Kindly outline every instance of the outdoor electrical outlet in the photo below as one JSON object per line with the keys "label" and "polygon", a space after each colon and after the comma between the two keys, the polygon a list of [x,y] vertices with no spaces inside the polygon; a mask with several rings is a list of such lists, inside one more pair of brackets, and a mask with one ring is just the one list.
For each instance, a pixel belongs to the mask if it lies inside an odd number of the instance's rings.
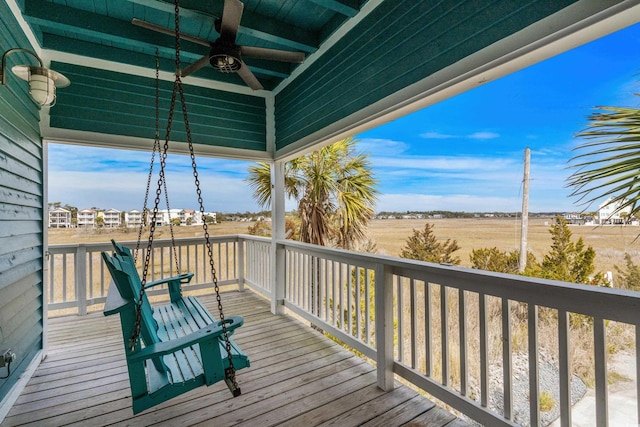
{"label": "outdoor electrical outlet", "polygon": [[16,355],[11,349],[7,349],[0,352],[0,367],[3,367],[7,365],[11,362],[16,360]]}

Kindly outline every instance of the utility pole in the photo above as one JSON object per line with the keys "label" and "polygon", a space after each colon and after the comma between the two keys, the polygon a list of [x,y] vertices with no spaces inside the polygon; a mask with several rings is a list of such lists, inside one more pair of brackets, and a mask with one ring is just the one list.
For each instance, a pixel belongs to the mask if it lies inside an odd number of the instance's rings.
{"label": "utility pole", "polygon": [[527,261],[527,245],[528,223],[528,211],[529,189],[530,161],[530,149],[526,147],[524,158],[524,166],[523,189],[522,209],[521,216],[522,217],[521,226],[520,252],[519,263],[519,272],[522,273],[525,269]]}

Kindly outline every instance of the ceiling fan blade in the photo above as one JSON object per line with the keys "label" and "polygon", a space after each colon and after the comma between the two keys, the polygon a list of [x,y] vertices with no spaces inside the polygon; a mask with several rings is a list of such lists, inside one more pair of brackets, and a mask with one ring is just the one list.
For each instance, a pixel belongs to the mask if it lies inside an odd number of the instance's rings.
{"label": "ceiling fan blade", "polygon": [[182,70],[180,70],[180,76],[182,77],[186,77],[196,71],[197,71],[202,68],[209,64],[209,55],[207,54],[202,57],[202,58],[186,67]]}
{"label": "ceiling fan blade", "polygon": [[[148,29],[164,34],[172,36],[175,36],[175,30],[171,29],[154,24],[135,18],[132,19],[132,24]],[[180,38],[194,43],[209,47],[211,47],[211,43],[209,41],[196,37],[188,35],[181,33]]]}
{"label": "ceiling fan blade", "polygon": [[272,60],[295,63],[302,63],[305,58],[305,54],[301,52],[296,52],[272,49],[249,46],[240,46],[241,53],[243,56],[262,59]]}
{"label": "ceiling fan blade", "polygon": [[242,16],[244,6],[242,2],[238,0],[225,0],[220,27],[220,36],[223,40],[235,43],[237,32]]}
{"label": "ceiling fan blade", "polygon": [[250,70],[248,66],[243,62],[240,68],[237,73],[251,89],[256,90],[260,90],[264,88],[252,72]]}

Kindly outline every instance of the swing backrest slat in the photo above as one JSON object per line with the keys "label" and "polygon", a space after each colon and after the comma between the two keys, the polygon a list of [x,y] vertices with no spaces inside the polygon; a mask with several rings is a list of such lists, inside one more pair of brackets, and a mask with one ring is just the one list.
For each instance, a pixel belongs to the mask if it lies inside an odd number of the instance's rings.
{"label": "swing backrest slat", "polygon": [[[137,272],[133,274],[129,271],[130,269],[126,261],[117,255],[111,256],[104,252],[102,252],[103,259],[121,295],[125,299],[132,299],[137,303],[139,298],[141,285]],[[158,326],[153,317],[153,312],[145,293],[143,297],[141,309],[141,338],[146,346],[160,342],[157,333]]]}

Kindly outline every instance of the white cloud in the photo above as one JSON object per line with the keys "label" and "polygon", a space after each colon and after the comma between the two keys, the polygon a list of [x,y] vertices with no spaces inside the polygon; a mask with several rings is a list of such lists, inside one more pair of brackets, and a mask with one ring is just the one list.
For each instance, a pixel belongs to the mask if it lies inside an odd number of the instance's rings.
{"label": "white cloud", "polygon": [[376,167],[430,170],[462,170],[466,171],[473,170],[480,172],[485,172],[495,170],[502,170],[506,168],[512,168],[515,164],[514,160],[507,158],[460,157],[454,156],[425,156],[395,157],[393,158],[376,156],[372,161]]}
{"label": "white cloud", "polygon": [[410,146],[404,142],[389,139],[377,138],[364,138],[359,140],[358,145],[359,150],[365,153],[375,153],[379,156],[394,156],[399,155],[406,151]]}
{"label": "white cloud", "polygon": [[430,132],[426,132],[419,135],[421,138],[428,139],[447,139],[454,138],[457,136],[452,134],[448,134],[432,131],[428,131]]}
{"label": "white cloud", "polygon": [[378,202],[376,211],[392,211],[399,212],[411,210],[424,211],[440,210],[473,212],[482,211],[516,211],[520,210],[521,202],[518,198],[498,197],[482,197],[466,194],[435,195],[427,194],[385,194],[380,196]]}
{"label": "white cloud", "polygon": [[491,139],[499,138],[500,134],[492,132],[475,132],[475,133],[468,135],[467,138],[472,139],[486,140]]}

